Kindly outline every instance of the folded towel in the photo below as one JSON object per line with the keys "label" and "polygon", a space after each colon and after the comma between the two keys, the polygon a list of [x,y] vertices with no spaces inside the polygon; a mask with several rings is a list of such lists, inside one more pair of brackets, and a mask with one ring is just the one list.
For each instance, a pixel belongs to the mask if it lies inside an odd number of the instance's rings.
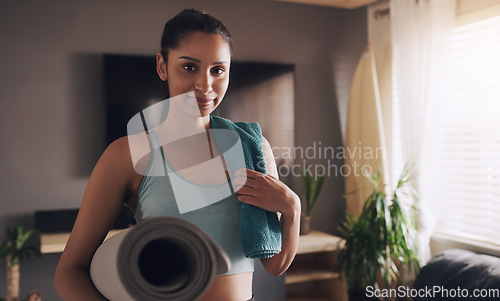
{"label": "folded towel", "polygon": [[[273,256],[281,251],[281,230],[276,212],[270,212],[252,205],[242,203],[240,221],[240,234],[243,250],[246,257],[251,258],[268,258]],[[239,134],[244,153],[246,168],[263,173],[267,173],[263,154],[263,142],[261,129],[259,123],[252,123],[240,122],[234,123],[229,120],[223,118],[211,116],[211,129],[229,129]],[[234,144],[228,143],[227,139],[218,139],[215,137],[216,144],[223,153]],[[231,160],[225,160],[230,164]]]}
{"label": "folded towel", "polygon": [[273,256],[281,251],[281,229],[276,213],[267,211],[249,204],[242,204],[240,220],[240,235],[244,253],[247,258],[268,258]]}

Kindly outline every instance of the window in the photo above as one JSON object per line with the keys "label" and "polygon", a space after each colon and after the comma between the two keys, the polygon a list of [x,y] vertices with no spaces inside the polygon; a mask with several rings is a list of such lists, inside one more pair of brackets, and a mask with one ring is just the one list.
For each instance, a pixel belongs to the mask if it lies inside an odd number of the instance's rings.
{"label": "window", "polygon": [[442,114],[444,127],[440,146],[442,151],[437,168],[438,181],[433,186],[429,205],[437,218],[436,233],[453,236],[457,238],[492,244],[500,246],[500,76],[500,16],[490,19],[457,27],[448,41],[451,52],[452,61],[447,98],[444,105],[447,111]]}

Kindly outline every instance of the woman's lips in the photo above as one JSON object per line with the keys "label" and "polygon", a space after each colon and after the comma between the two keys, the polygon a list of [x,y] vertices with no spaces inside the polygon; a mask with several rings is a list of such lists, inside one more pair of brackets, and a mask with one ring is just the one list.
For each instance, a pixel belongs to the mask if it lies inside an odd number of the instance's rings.
{"label": "woman's lips", "polygon": [[197,97],[196,96],[196,100],[198,104],[198,106],[202,107],[206,107],[210,106],[213,101],[212,99]]}

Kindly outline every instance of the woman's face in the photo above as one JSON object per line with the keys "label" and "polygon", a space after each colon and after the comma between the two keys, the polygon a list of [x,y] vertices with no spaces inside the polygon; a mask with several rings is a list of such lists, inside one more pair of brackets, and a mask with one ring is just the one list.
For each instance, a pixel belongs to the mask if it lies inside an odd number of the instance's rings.
{"label": "woman's face", "polygon": [[202,116],[207,116],[215,110],[222,100],[227,90],[229,82],[229,75],[230,61],[231,57],[229,44],[219,34],[210,34],[199,32],[188,33],[185,38],[181,40],[177,49],[171,49],[168,54],[168,61],[165,68],[161,55],[157,56],[157,63],[164,66],[159,66],[158,72],[161,79],[168,81],[169,91],[171,97],[194,91],[194,97],[191,97],[192,103],[196,102]]}

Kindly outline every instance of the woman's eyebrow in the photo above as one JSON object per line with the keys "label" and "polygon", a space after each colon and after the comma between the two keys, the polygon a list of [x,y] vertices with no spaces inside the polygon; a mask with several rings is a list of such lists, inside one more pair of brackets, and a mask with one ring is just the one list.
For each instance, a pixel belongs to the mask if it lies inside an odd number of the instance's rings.
{"label": "woman's eyebrow", "polygon": [[[196,62],[201,63],[201,60],[194,58],[186,56],[182,56],[178,58],[181,59],[186,59],[191,60]],[[228,62],[224,61],[218,61],[220,62],[216,62],[212,63],[215,65],[222,64],[228,64]]]}
{"label": "woman's eyebrow", "polygon": [[191,57],[186,56],[182,56],[178,58],[181,59],[187,59],[195,61],[199,63],[201,63],[201,60],[196,59]]}

